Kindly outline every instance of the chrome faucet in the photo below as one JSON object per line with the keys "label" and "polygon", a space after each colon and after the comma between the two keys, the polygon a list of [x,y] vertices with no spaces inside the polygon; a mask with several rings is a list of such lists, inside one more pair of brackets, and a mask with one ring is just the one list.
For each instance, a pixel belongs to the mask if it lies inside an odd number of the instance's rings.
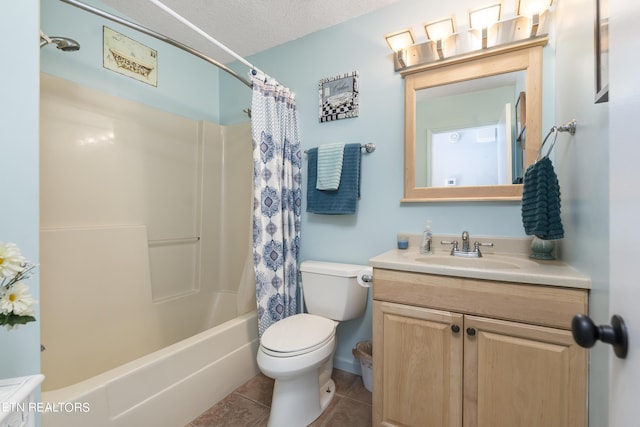
{"label": "chrome faucet", "polygon": [[483,256],[480,250],[480,246],[487,246],[492,247],[494,243],[486,243],[474,242],[474,248],[475,249],[471,250],[469,242],[469,234],[467,231],[463,231],[461,236],[462,240],[462,249],[458,249],[458,241],[441,241],[441,244],[452,244],[452,249],[450,253],[453,256],[459,256],[473,258],[478,258]]}
{"label": "chrome faucet", "polygon": [[462,234],[461,239],[462,237],[462,251],[467,252],[469,252],[470,248],[469,243],[469,235],[467,231],[463,231]]}

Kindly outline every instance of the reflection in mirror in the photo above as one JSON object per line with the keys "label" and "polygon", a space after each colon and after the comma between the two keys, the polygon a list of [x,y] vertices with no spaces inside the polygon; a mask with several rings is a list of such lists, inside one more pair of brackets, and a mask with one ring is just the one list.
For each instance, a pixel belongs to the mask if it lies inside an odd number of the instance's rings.
{"label": "reflection in mirror", "polygon": [[515,107],[518,95],[525,87],[525,71],[514,72],[424,89],[416,90],[416,137],[415,178],[417,187],[499,185],[517,183],[522,175],[522,148],[519,143],[515,121]]}
{"label": "reflection in mirror", "polygon": [[[498,139],[498,133],[499,123],[494,125],[482,126],[431,133],[427,134],[427,141],[428,163],[425,186],[492,185],[511,183],[511,159],[506,150],[510,148],[506,140]],[[507,135],[502,131],[502,138]]]}

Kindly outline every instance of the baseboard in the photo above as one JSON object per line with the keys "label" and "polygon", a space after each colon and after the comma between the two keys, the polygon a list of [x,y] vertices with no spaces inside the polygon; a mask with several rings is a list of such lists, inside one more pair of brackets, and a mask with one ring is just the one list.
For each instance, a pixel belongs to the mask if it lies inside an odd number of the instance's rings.
{"label": "baseboard", "polygon": [[361,375],[361,371],[360,362],[352,357],[347,358],[336,356],[334,358],[334,368],[338,369],[358,375]]}

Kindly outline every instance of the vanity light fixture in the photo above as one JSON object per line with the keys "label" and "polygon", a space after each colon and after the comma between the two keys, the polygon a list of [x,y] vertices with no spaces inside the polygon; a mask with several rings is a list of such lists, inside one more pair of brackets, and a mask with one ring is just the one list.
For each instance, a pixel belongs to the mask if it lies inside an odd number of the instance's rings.
{"label": "vanity light fixture", "polygon": [[553,0],[518,0],[517,7],[507,19],[502,17],[502,3],[500,2],[474,10],[468,11],[469,27],[457,32],[455,15],[424,23],[427,41],[417,43],[411,28],[390,34],[385,36],[386,42],[394,54],[394,71],[416,70],[426,65],[444,61],[480,50],[497,48],[506,45],[545,36],[548,18]]}
{"label": "vanity light fixture", "polygon": [[536,37],[540,21],[540,15],[553,5],[553,0],[518,0],[517,15],[529,17],[531,18],[531,26],[530,37]]}
{"label": "vanity light fixture", "polygon": [[384,36],[390,49],[395,52],[398,61],[402,67],[406,67],[406,48],[414,44],[415,42],[415,38],[412,29],[407,29]]}
{"label": "vanity light fixture", "polygon": [[387,43],[391,50],[396,51],[403,49],[415,43],[415,38],[411,29],[406,29],[401,31],[384,36]]}
{"label": "vanity light fixture", "polygon": [[440,59],[444,59],[443,43],[446,39],[455,33],[455,25],[453,17],[442,19],[425,24],[425,30],[428,39],[435,42],[438,56]]}
{"label": "vanity light fixture", "polygon": [[470,28],[472,29],[481,31],[482,41],[482,49],[487,48],[487,42],[488,28],[500,20],[501,10],[501,3],[496,4],[477,9],[469,12],[469,18]]}

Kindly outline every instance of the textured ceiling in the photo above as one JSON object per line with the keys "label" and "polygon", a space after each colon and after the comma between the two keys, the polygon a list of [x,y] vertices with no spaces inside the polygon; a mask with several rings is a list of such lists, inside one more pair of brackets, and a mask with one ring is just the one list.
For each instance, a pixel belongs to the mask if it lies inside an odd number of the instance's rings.
{"label": "textured ceiling", "polygon": [[[216,39],[241,56],[245,57],[367,13],[399,0],[163,0],[164,4]],[[229,55],[150,2],[143,0],[101,0],[104,4],[118,10],[118,16],[128,19],[187,45],[223,63],[231,62],[233,58]]]}

